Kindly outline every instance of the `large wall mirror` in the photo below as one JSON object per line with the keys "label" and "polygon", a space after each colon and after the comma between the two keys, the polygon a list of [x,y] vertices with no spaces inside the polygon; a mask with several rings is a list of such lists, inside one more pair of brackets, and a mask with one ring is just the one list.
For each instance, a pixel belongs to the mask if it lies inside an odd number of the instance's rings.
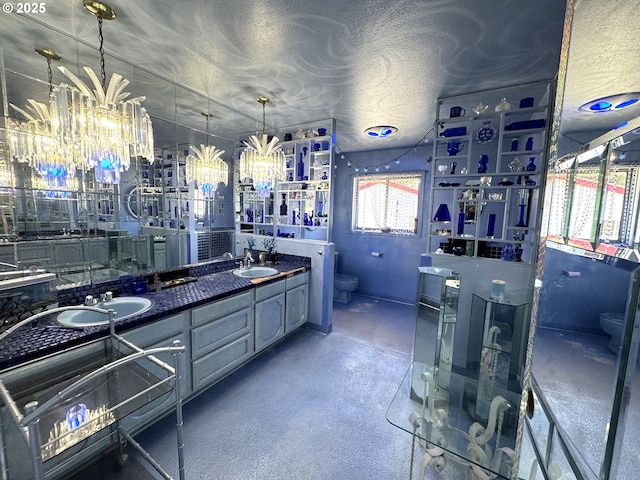
{"label": "large wall mirror", "polygon": [[638,295],[639,230],[638,175],[640,170],[640,103],[636,99],[640,86],[636,74],[640,58],[634,48],[636,27],[634,21],[640,2],[617,1],[604,4],[595,0],[569,1],[572,23],[566,70],[559,75],[564,82],[557,111],[561,112],[555,158],[550,165],[545,197],[546,223],[543,232],[544,255],[539,266],[539,295],[535,313],[536,328],[532,368],[538,407],[529,422],[529,434],[538,448],[540,467],[549,477],[600,479],[635,478],[640,468],[637,446],[640,436],[640,381],[637,359],[640,321],[636,319]]}
{"label": "large wall mirror", "polygon": [[[26,120],[21,110],[32,101],[47,104],[49,96],[48,65],[33,49],[45,47],[55,50],[63,59],[50,61],[52,85],[71,82],[56,68],[62,65],[89,85],[90,81],[82,67],[86,65],[99,72],[100,58],[97,49],[26,17],[14,15],[10,24],[0,32],[0,93],[2,116],[0,127],[0,238],[0,261],[21,267],[42,266],[59,274],[62,285],[116,278],[124,273],[169,269],[198,262],[214,260],[232,248],[231,237],[233,229],[232,190],[234,148],[238,133],[256,129],[257,121],[166,79],[162,75],[147,71],[108,55],[104,58],[108,79],[115,71],[131,82],[126,89],[134,97],[145,97],[142,104],[150,116],[154,134],[154,158],[131,158],[131,168],[122,172],[118,185],[97,181],[92,170],[80,171],[59,185],[38,174],[29,164],[16,162],[11,134],[14,124]],[[194,153],[191,147],[214,146],[225,152],[222,157],[229,167],[229,178],[215,190],[198,188],[196,182],[186,182],[185,158]],[[33,32],[33,38],[26,38],[23,32]]]}

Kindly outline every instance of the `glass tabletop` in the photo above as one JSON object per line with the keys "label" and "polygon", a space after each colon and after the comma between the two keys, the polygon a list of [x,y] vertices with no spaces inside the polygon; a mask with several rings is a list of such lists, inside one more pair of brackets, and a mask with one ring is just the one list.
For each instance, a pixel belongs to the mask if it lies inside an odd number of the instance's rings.
{"label": "glass tabletop", "polygon": [[395,426],[402,429],[427,443],[427,453],[442,466],[450,462],[467,467],[480,478],[513,478],[517,473],[516,441],[521,394],[499,388],[485,376],[481,381],[451,372],[448,390],[435,386],[434,373],[416,363],[408,370],[387,411],[387,420]]}

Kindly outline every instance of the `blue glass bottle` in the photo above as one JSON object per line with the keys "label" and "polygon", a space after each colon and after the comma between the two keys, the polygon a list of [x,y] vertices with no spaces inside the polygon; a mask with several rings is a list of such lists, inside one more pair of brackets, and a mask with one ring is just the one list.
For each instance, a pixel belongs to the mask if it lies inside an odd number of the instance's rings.
{"label": "blue glass bottle", "polygon": [[300,153],[300,156],[299,161],[297,165],[297,180],[301,181],[302,180],[304,179],[304,168],[303,153]]}

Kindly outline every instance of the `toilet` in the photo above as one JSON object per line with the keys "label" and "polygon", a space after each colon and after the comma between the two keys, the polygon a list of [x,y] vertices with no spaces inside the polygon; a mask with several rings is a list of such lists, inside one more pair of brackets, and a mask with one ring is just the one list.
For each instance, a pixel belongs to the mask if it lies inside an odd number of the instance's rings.
{"label": "toilet", "polygon": [[608,349],[614,353],[618,353],[621,345],[624,323],[624,314],[610,312],[600,313],[600,325],[603,330],[611,336],[608,346]]}
{"label": "toilet", "polygon": [[334,287],[333,298],[334,302],[346,304],[350,303],[352,299],[351,294],[358,286],[359,279],[355,276],[346,274],[338,274],[338,260],[339,256],[338,252],[335,252],[334,279]]}

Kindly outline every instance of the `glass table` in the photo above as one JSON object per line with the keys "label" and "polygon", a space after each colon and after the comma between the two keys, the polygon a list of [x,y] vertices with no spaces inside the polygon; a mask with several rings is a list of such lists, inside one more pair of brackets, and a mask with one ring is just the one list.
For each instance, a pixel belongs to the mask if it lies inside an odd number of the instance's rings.
{"label": "glass table", "polygon": [[[433,379],[432,373],[413,371],[420,366],[414,364],[408,370],[387,411],[387,421],[414,436],[414,446],[417,438],[427,447],[421,462],[421,475],[429,465],[441,472],[450,463],[458,464],[459,468],[468,470],[468,478],[497,478],[510,479],[517,475],[516,443],[521,395],[498,387],[491,392],[476,379],[450,372],[447,396],[439,394],[438,389],[442,388]],[[424,392],[418,395],[411,388],[412,380],[417,374],[424,379]],[[447,398],[447,404],[433,400]]]}

